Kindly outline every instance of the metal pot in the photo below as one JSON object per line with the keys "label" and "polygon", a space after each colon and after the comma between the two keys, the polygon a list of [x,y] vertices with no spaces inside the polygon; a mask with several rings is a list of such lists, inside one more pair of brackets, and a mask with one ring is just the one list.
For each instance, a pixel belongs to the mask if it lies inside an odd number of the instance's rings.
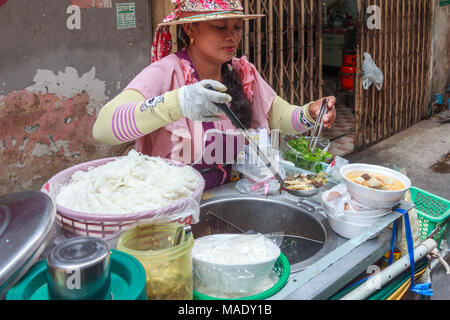
{"label": "metal pot", "polygon": [[51,198],[47,195],[41,192],[33,191],[23,191],[6,195],[0,198],[0,298],[4,297],[6,293],[26,272],[37,260],[43,252],[51,238],[56,214],[56,208]]}

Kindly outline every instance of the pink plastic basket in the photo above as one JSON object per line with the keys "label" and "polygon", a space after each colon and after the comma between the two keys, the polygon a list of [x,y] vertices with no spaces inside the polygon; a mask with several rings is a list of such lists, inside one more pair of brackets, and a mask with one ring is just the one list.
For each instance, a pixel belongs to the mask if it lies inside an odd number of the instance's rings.
{"label": "pink plastic basket", "polygon": [[[120,215],[116,214],[96,214],[79,212],[68,209],[56,204],[57,214],[57,222],[65,235],[72,236],[91,236],[106,239],[115,235],[142,221],[167,216],[175,212],[188,211],[185,217],[172,221],[187,225],[191,224],[192,218],[188,213],[194,203],[199,204],[205,185],[203,178],[199,172],[194,171],[200,178],[199,183],[191,197],[182,199],[168,206],[149,211],[132,213]],[[60,172],[47,181],[42,188],[41,191],[47,194],[54,200],[62,186],[70,182],[73,174],[78,171],[87,171],[92,167],[96,167],[119,158],[117,157],[95,160],[76,165]],[[163,159],[174,166],[186,166],[185,164],[167,159]]]}

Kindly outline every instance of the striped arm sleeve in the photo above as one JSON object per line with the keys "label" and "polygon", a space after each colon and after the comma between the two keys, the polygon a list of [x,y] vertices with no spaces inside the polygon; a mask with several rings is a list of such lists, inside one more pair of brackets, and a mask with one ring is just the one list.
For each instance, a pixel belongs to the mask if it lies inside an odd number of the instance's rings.
{"label": "striped arm sleeve", "polygon": [[135,109],[143,102],[137,103],[130,103],[121,105],[115,109],[112,118],[112,131],[116,139],[122,142],[127,142],[135,140],[145,135],[145,134],[140,131],[137,125],[135,114]]}
{"label": "striped arm sleeve", "polygon": [[125,90],[104,106],[100,111],[96,121],[93,127],[93,136],[100,143],[108,145],[115,145],[133,141],[158,129],[170,123],[178,120],[184,117],[181,109],[179,105],[178,94],[178,90],[168,92],[160,96],[151,98],[146,100],[142,94],[135,90]]}
{"label": "striped arm sleeve", "polygon": [[292,113],[291,116],[291,123],[293,128],[296,132],[301,133],[305,132],[309,130],[313,127],[315,122],[309,114],[308,110],[309,108],[310,103],[306,105],[301,107],[296,107]]}

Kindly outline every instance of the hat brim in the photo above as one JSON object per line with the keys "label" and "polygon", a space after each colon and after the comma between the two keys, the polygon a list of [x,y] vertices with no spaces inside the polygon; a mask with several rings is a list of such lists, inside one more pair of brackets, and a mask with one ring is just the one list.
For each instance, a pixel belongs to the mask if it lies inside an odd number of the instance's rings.
{"label": "hat brim", "polygon": [[188,17],[169,22],[163,23],[158,24],[158,26],[166,26],[183,24],[190,23],[206,21],[219,20],[230,19],[234,19],[249,20],[261,18],[266,16],[263,14],[218,14],[216,15],[207,15],[200,17]]}

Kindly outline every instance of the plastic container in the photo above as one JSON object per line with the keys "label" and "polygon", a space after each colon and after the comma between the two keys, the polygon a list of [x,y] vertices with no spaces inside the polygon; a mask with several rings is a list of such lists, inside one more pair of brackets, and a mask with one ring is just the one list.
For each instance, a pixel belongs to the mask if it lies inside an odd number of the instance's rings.
{"label": "plastic container", "polygon": [[[282,148],[282,155],[283,159],[292,163],[297,167],[314,173],[318,173],[324,170],[323,164],[322,162],[318,162],[306,160],[303,154],[297,150],[291,147],[287,142],[294,139],[292,136],[285,136],[283,140],[281,148]],[[317,144],[317,148],[323,151],[328,151],[332,143],[327,139],[319,139]],[[310,139],[307,136],[306,139]],[[295,139],[298,139],[296,136]]]}
{"label": "plastic container", "polygon": [[[348,190],[353,199],[366,206],[376,209],[391,209],[398,205],[411,186],[411,182],[409,178],[397,171],[385,167],[367,164],[349,164],[341,168],[340,171]],[[358,171],[370,173],[377,173],[391,177],[401,182],[405,187],[404,189],[397,191],[389,191],[373,189],[364,186],[354,182],[347,178],[347,174],[352,171]]]}
{"label": "plastic container", "polygon": [[[426,191],[416,187],[411,187],[410,190],[412,200],[416,206],[415,208],[417,213],[420,233],[422,240],[425,240],[431,233],[433,231],[450,216],[450,201]],[[434,235],[434,239],[437,243],[439,248],[444,235],[447,229],[447,226],[443,226],[441,230]]]}
{"label": "plastic container", "polygon": [[[367,223],[365,224],[350,222],[340,218],[337,218],[331,214],[330,214],[325,211],[331,228],[338,234],[343,237],[348,239],[352,239],[356,237],[362,233],[366,229],[373,225],[373,223]],[[369,238],[369,240],[375,238],[379,235],[377,234]]]}
{"label": "plastic container", "polygon": [[[142,265],[136,259],[129,255],[113,249],[111,256],[111,294],[108,300],[146,300],[145,283],[145,271]],[[45,259],[32,266],[22,279],[12,288],[8,292],[6,296],[6,300],[50,300],[47,284],[47,267]]]}
{"label": "plastic container", "polygon": [[[256,234],[252,235],[230,234],[216,234],[197,239],[199,246],[194,247],[193,255],[194,277],[198,282],[216,292],[227,295],[233,295],[246,294],[257,288],[268,279],[273,267],[281,252],[278,246],[270,240],[261,235]],[[260,256],[252,263],[248,262],[234,261],[229,263],[215,262],[220,260],[216,250],[208,252],[214,253],[214,256],[209,255],[206,259],[202,252],[202,247],[207,248],[212,248],[216,245],[225,244],[225,249],[233,250],[232,254],[240,255],[245,258],[250,250],[260,250],[261,254],[267,255],[265,259]],[[258,244],[257,248],[250,247],[257,241]],[[223,254],[224,250],[218,250],[219,254]],[[242,252],[234,252],[240,250]]]}
{"label": "plastic container", "polygon": [[[391,209],[374,209],[364,206],[352,199],[345,185],[341,184],[330,190],[325,191],[322,195],[321,200],[322,207],[327,216],[331,228],[338,234],[345,238],[351,239],[357,236],[366,229],[377,223],[380,219],[393,212]],[[329,196],[332,192],[336,192],[342,195],[331,202]],[[350,209],[345,210],[344,204],[350,204],[351,206],[360,208],[362,210]],[[369,239],[374,239],[377,235],[375,235]]]}
{"label": "plastic container", "polygon": [[272,271],[272,275],[275,279],[275,284],[270,288],[260,293],[249,296],[237,298],[220,298],[205,294],[198,291],[194,289],[194,299],[197,300],[263,300],[271,297],[276,294],[285,287],[290,275],[290,265],[288,260],[282,252],[279,257],[275,263]]}
{"label": "plastic container", "polygon": [[[327,200],[328,196],[333,190],[327,190],[322,195],[322,206],[325,212],[330,215],[343,221],[346,221],[352,223],[366,225],[371,225],[377,222],[380,218],[384,217],[389,214],[392,213],[392,209],[356,210],[346,210],[340,213],[337,213],[331,202]],[[353,205],[360,206],[357,202],[351,199],[350,201]]]}
{"label": "plastic container", "polygon": [[[284,170],[286,175],[308,174],[315,174],[315,172],[312,172],[308,170],[300,168],[294,166],[294,164],[288,161],[284,160],[283,159],[280,163],[281,167],[283,167]],[[325,171],[329,167],[327,163],[321,163],[322,167],[322,170],[320,171]]]}
{"label": "plastic container", "polygon": [[147,296],[149,300],[193,300],[192,252],[192,248],[194,244],[194,239],[192,233],[188,233],[184,238],[179,245],[174,246],[174,242],[176,231],[183,224],[173,223],[163,223],[159,224],[151,224],[139,225],[124,232],[119,238],[116,249],[125,252],[131,255],[141,262],[146,272],[147,278]]}

